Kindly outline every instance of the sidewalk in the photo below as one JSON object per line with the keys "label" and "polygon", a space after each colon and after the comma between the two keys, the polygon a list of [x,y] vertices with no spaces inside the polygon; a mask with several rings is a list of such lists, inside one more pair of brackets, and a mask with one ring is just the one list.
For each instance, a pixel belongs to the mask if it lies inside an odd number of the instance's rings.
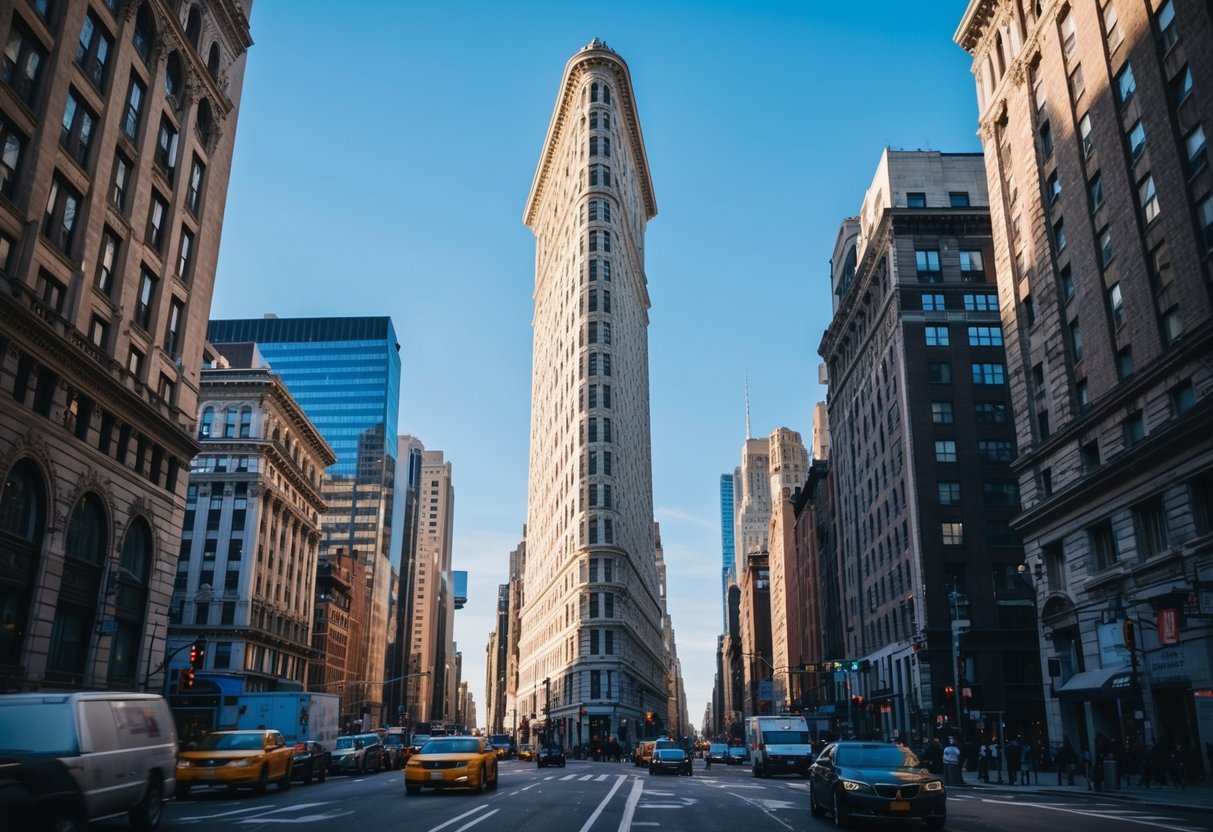
{"label": "sidewalk", "polygon": [[1200,810],[1213,808],[1213,786],[1206,782],[1187,785],[1187,789],[1181,789],[1169,784],[1165,786],[1138,787],[1136,775],[1131,778],[1121,778],[1119,789],[1096,792],[1089,789],[1087,779],[1079,774],[1074,776],[1074,785],[1058,785],[1056,772],[1043,772],[1031,775],[1033,782],[1029,785],[1011,785],[1006,782],[998,783],[995,778],[988,783],[978,780],[976,772],[966,771],[964,775],[965,782],[963,786],[953,786],[949,788],[1016,794],[1027,794],[1040,796],[1095,795],[1103,799]]}

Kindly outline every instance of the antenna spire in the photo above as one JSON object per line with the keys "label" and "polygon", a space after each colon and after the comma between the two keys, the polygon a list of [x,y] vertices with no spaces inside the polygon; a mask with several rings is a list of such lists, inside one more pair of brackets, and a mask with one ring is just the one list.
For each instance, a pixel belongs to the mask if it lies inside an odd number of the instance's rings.
{"label": "antenna spire", "polygon": [[745,427],[746,439],[748,440],[752,438],[750,416],[750,405],[748,387],[748,368],[745,372]]}

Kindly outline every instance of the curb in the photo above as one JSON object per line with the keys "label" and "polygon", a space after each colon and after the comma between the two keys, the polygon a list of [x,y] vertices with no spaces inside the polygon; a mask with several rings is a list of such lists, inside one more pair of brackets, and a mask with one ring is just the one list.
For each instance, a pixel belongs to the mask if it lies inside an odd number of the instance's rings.
{"label": "curb", "polygon": [[1146,796],[1111,791],[1107,792],[1096,792],[1087,790],[1039,788],[1028,789],[1002,784],[976,784],[967,782],[959,786],[953,785],[946,787],[952,789],[962,788],[968,790],[980,792],[988,791],[1000,794],[1011,794],[1036,795],[1054,797],[1094,796],[1105,799],[1128,803],[1147,805],[1161,809],[1179,809],[1193,811],[1208,811],[1211,805],[1204,802],[1199,804],[1155,801]]}

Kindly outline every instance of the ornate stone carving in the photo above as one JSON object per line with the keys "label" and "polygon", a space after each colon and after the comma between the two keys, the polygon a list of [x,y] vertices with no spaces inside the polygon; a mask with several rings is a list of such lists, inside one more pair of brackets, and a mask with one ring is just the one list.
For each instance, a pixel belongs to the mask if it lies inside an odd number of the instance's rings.
{"label": "ornate stone carving", "polygon": [[1012,82],[1015,86],[1022,86],[1026,78],[1026,69],[1023,60],[1016,60],[1012,65],[1010,69],[1009,75]]}

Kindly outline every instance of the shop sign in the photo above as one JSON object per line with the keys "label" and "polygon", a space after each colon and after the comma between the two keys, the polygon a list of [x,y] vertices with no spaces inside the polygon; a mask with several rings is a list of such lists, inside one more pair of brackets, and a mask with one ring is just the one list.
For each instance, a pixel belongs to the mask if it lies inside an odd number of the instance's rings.
{"label": "shop sign", "polygon": [[1157,611],[1157,628],[1160,645],[1176,644],[1180,642],[1177,610],[1173,608],[1162,608]]}
{"label": "shop sign", "polygon": [[1175,681],[1188,681],[1190,676],[1186,661],[1186,650],[1182,647],[1172,647],[1154,652],[1149,657],[1149,665],[1150,681],[1154,684]]}

